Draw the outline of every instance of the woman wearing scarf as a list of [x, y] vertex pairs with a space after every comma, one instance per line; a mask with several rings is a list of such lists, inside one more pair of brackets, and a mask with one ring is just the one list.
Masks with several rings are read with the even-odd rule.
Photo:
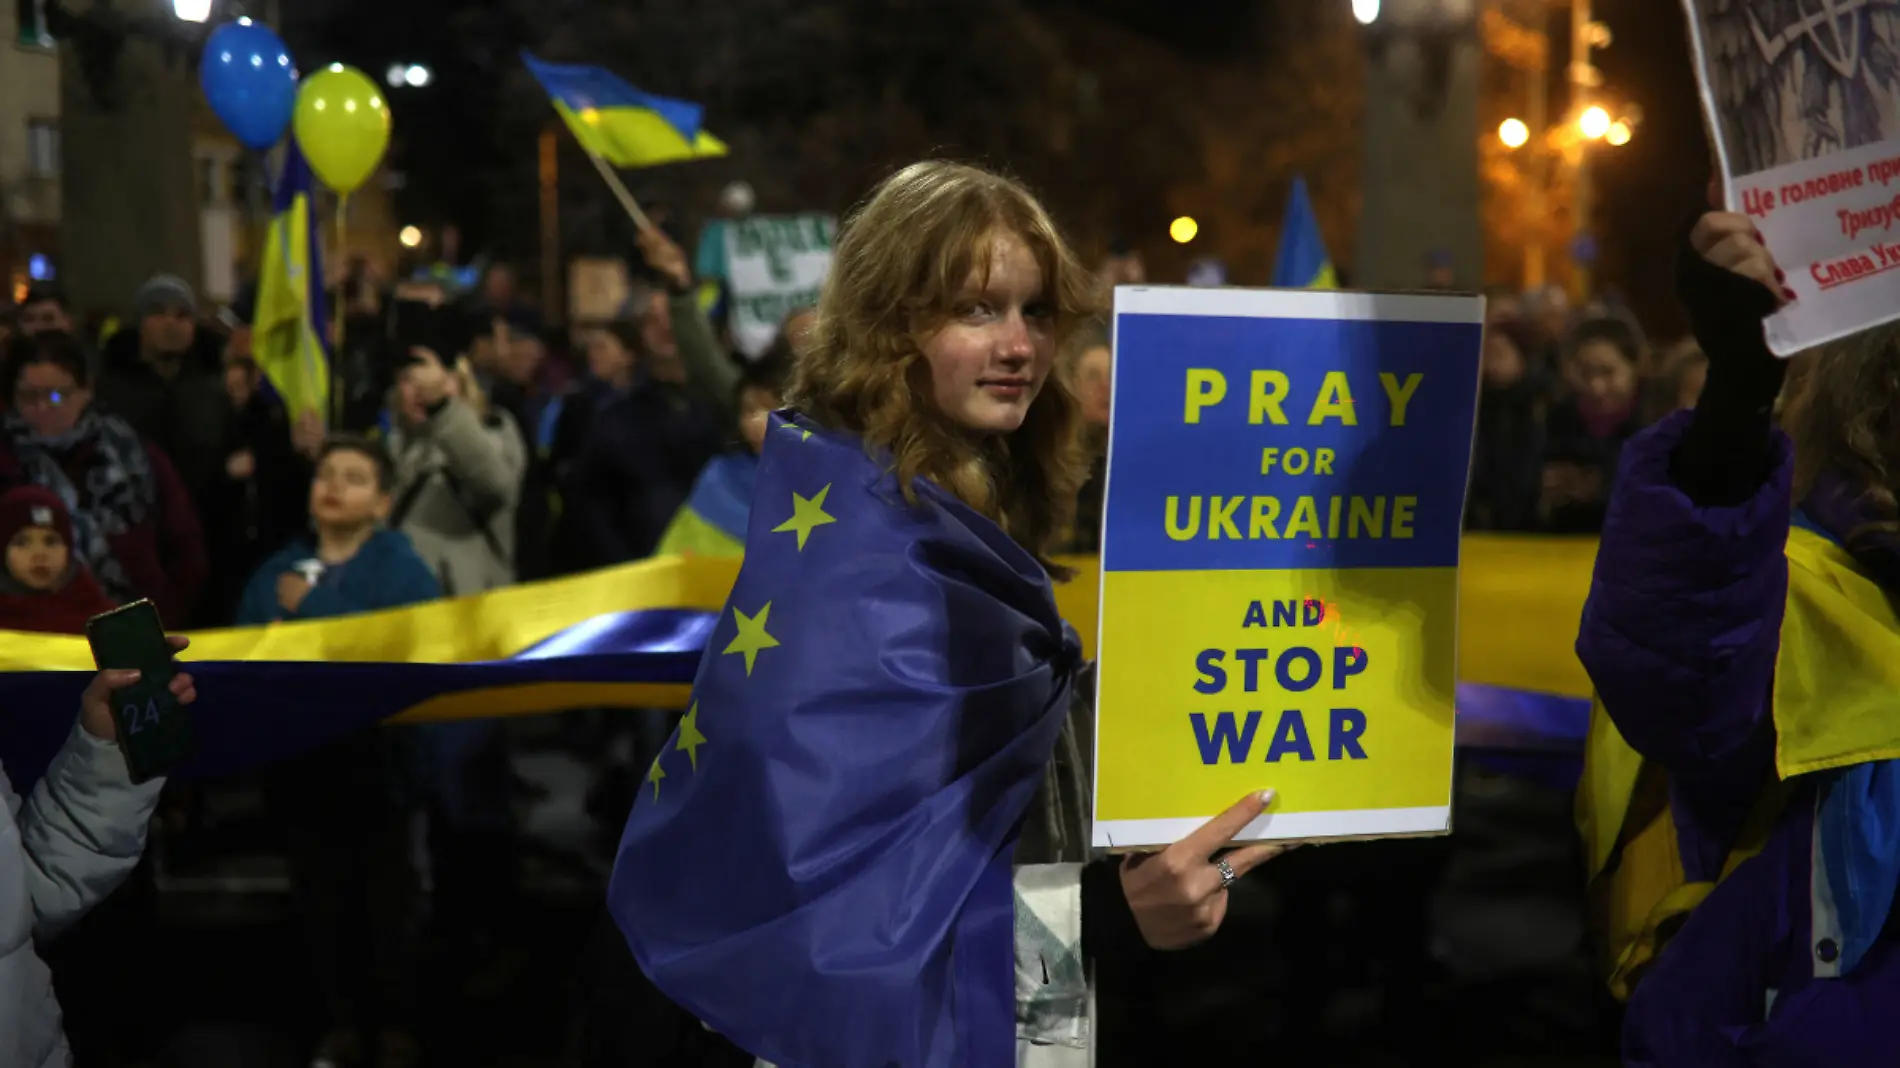
[[[1900, 929], [1890, 920], [1900, 861], [1900, 723], [1894, 712], [1900, 632], [1892, 597], [1900, 592], [1900, 422], [1900, 330], [1883, 326], [1782, 363], [1767, 350], [1761, 320], [1793, 295], [1748, 218], [1719, 212], [1701, 218], [1682, 257], [1678, 284], [1709, 366], [1700, 400], [1630, 441], [1608, 514], [1577, 649], [1599, 693], [1578, 814], [1590, 854], [1594, 917], [1604, 936], [1613, 992], [1628, 999], [1623, 1052], [1627, 1065], [1900, 1065]], [[1772, 412], [1788, 376], [1779, 430]]]
[[1090, 958], [1189, 947], [1216, 932], [1233, 882], [1282, 848], [1256, 845], [1215, 857], [1269, 800], [1255, 793], [1165, 853], [1089, 863], [1087, 666], [1055, 607], [1051, 582], [1067, 575], [1046, 553], [1065, 532], [1087, 462], [1079, 449], [1077, 402], [1053, 367], [1059, 347], [1095, 311], [1093, 287], [1039, 204], [1017, 184], [971, 167], [929, 161], [894, 174], [847, 223], [783, 413], [771, 417], [757, 478], [742, 570], [707, 646], [687, 715], [649, 770], [622, 837], [608, 903], [641, 968], [667, 998], [750, 1054], [785, 1068], [983, 1068], [1091, 1063]]
[[91, 571], [109, 596], [120, 602], [150, 598], [170, 625], [189, 619], [207, 577], [207, 560], [198, 516], [179, 476], [163, 452], [142, 439], [125, 421], [93, 407], [89, 361], [71, 335], [56, 333], [14, 338], [1, 371], [10, 405], [0, 423], [0, 490], [28, 484], [49, 488], [65, 504], [72, 517], [72, 554]]

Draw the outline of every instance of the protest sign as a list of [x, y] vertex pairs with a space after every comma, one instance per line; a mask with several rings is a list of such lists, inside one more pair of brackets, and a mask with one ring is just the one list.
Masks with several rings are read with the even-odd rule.
[[1273, 787], [1278, 799], [1242, 836], [1250, 841], [1440, 833], [1449, 828], [1460, 533], [1475, 421], [1484, 302], [1478, 297], [1122, 287], [1116, 291], [1113, 390], [1099, 612], [1095, 845], [1117, 849], [1172, 843], [1250, 791]]
[[710, 257], [703, 241], [700, 256], [700, 274], [725, 279], [728, 287], [729, 324], [736, 344], [746, 356], [756, 358], [770, 346], [787, 314], [816, 303], [831, 262], [835, 219], [822, 213], [785, 216], [754, 216], [720, 223], [716, 253]]
[[1712, 129], [1728, 207], [1752, 216], [1797, 298], [1766, 323], [1769, 347], [1781, 357], [1900, 317], [1900, 148], [1900, 7], [1890, 0], [1841, 0], [1812, 4], [1765, 4], [1741, 0], [1686, 0], [1705, 110]]

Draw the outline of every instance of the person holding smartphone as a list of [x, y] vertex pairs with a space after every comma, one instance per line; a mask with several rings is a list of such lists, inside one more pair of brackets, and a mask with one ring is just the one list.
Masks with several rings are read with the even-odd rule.
[[[165, 781], [162, 777], [134, 783], [120, 748], [111, 698], [114, 692], [138, 683], [138, 671], [99, 671], [83, 693], [77, 725], [42, 777], [22, 800], [0, 767], [0, 796], [7, 802], [0, 816], [0, 1064], [25, 1068], [56, 1068], [72, 1063], [49, 970], [38, 955], [34, 944], [63, 930], [110, 894], [132, 871], [144, 850], [148, 826]], [[192, 676], [180, 671], [167, 688], [181, 706], [197, 699]], [[173, 652], [186, 648], [186, 638], [167, 639]]]

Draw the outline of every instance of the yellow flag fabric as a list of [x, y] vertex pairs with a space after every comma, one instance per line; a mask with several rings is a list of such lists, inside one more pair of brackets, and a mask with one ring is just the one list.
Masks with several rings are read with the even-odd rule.
[[1806, 773], [1900, 757], [1900, 722], [1892, 713], [1894, 695], [1900, 692], [1900, 617], [1879, 585], [1855, 569], [1850, 553], [1828, 539], [1797, 527], [1789, 539], [1790, 594], [1776, 669], [1774, 712], [1777, 740], [1777, 769], [1783, 779]]
[[628, 108], [587, 109], [577, 113], [557, 100], [554, 106], [583, 148], [617, 167], [633, 169], [704, 158], [715, 158], [728, 154], [727, 146], [708, 132], [700, 130], [690, 143], [675, 128], [654, 112]]
[[681, 507], [667, 527], [656, 550], [657, 555], [704, 556], [735, 558], [743, 556], [744, 544], [702, 517], [689, 506]]
[[294, 140], [289, 144], [274, 200], [274, 215], [270, 222], [260, 271], [257, 303], [253, 318], [253, 355], [259, 367], [283, 401], [292, 419], [307, 413], [327, 416], [330, 393], [329, 359], [323, 339], [325, 309], [320, 244], [316, 239], [311, 209], [313, 177]]
[[[1891, 696], [1900, 685], [1900, 617], [1875, 583], [1859, 572], [1846, 551], [1820, 535], [1796, 526], [1788, 541], [1789, 592], [1778, 652], [1772, 710], [1777, 735], [1776, 782], [1768, 783], [1726, 864], [1723, 876], [1758, 851], [1783, 809], [1786, 780], [1805, 773], [1900, 757], [1900, 724], [1891, 717]], [[1600, 934], [1612, 993], [1625, 998], [1662, 946], [1658, 933], [1699, 904], [1717, 884], [1689, 882], [1682, 866], [1663, 773], [1628, 746], [1599, 702], [1593, 709], [1575, 815], [1589, 860], [1591, 915]]]

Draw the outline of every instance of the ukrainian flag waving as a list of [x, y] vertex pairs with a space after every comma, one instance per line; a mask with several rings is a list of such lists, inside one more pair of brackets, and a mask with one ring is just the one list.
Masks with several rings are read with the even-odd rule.
[[524, 63], [550, 97], [557, 111], [586, 152], [617, 167], [633, 169], [728, 154], [726, 146], [701, 127], [703, 111], [700, 105], [643, 92], [606, 69], [596, 66], [547, 63], [524, 51]]
[[1282, 288], [1337, 289], [1337, 280], [1303, 176], [1295, 179], [1283, 222], [1279, 249], [1271, 285]]
[[255, 360], [294, 418], [308, 412], [327, 415], [330, 395], [329, 358], [323, 335], [326, 305], [320, 243], [311, 202], [315, 186], [312, 173], [293, 137], [288, 144], [282, 170], [273, 195], [273, 218], [270, 222], [259, 279], [257, 303], [253, 319]]

